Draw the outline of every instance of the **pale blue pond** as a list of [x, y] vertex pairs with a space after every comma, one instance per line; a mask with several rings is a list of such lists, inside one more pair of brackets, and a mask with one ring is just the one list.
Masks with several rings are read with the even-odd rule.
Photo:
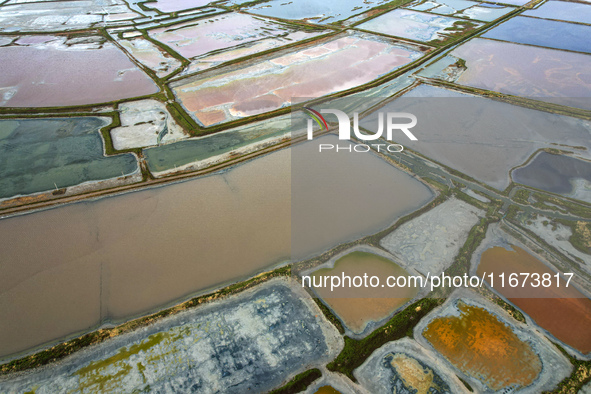
[[517, 16], [491, 30], [485, 33], [483, 37], [525, 44], [549, 47], [559, 49], [591, 53], [591, 26], [534, 18]]
[[[388, 2], [388, 0], [368, 0], [364, 1], [354, 0], [326, 0], [322, 1], [314, 0], [299, 0], [295, 1], [277, 0], [270, 1], [261, 3], [245, 9], [246, 11], [260, 15], [286, 19], [297, 19], [295, 20], [309, 19], [313, 22], [329, 23], [344, 20], [354, 15], [356, 15], [375, 7]], [[233, 1], [230, 3], [239, 3], [244, 1]]]
[[405, 8], [417, 11], [426, 11], [437, 14], [454, 16], [458, 17], [462, 17], [489, 22], [501, 17], [512, 11], [515, 8], [466, 0], [430, 0], [426, 1], [413, 2]]
[[110, 123], [110, 118], [88, 117], [77, 117], [75, 118], [31, 119], [10, 119], [0, 120], [0, 198], [6, 198], [18, 195], [23, 195], [76, 185], [86, 182], [103, 180], [133, 173], [138, 170], [138, 164], [134, 154], [124, 154], [105, 158], [103, 151], [103, 142], [98, 130]]
[[160, 172], [172, 169], [225, 154], [237, 149], [269, 139], [285, 136], [291, 131], [292, 123], [290, 114], [265, 121], [258, 122], [226, 131], [203, 137], [181, 141], [143, 150], [150, 170], [154, 172]]
[[444, 16], [404, 9], [395, 9], [361, 24], [356, 27], [369, 31], [423, 42], [440, 41], [444, 41], [452, 35], [459, 34], [466, 30], [480, 26], [481, 24], [476, 22]]
[[587, 4], [571, 2], [555, 1], [548, 1], [536, 9], [524, 12], [523, 15], [528, 16], [532, 16], [540, 18], [552, 19], [591, 24], [591, 4]]
[[[544, 152], [541, 152], [529, 163], [525, 166], [514, 170], [512, 176], [515, 182], [554, 193], [570, 196], [575, 190], [578, 179], [591, 185], [591, 162], [577, 159], [573, 157], [561, 155], [556, 155]], [[576, 197], [587, 200], [591, 197], [591, 190], [582, 191], [586, 188], [582, 187]]]

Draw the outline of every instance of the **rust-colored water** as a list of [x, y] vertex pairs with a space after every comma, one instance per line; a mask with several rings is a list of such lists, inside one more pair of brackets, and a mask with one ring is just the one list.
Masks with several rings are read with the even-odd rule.
[[[560, 279], [560, 287], [556, 287], [556, 278], [552, 278], [552, 286], [548, 287], [540, 286], [536, 288], [531, 286], [531, 281], [527, 282], [525, 287], [521, 287], [521, 280], [518, 287], [514, 288], [508, 287], [508, 276], [513, 273], [537, 273], [542, 274], [547, 273], [554, 275], [555, 273], [542, 262], [519, 247], [512, 246], [513, 250], [508, 250], [502, 247], [493, 247], [483, 252], [477, 273], [480, 275], [493, 272], [497, 277], [493, 283], [496, 290], [525, 312], [538, 324], [560, 340], [584, 353], [591, 352], [591, 300], [587, 298], [574, 287], [567, 287], [564, 280]], [[498, 278], [499, 273], [505, 273], [505, 288], [501, 287]]]
[[[332, 292], [330, 287], [317, 287], [316, 292], [333, 310], [353, 332], [361, 332], [369, 321], [378, 321], [385, 318], [407, 302], [417, 294], [418, 289], [411, 287], [398, 288], [362, 286], [358, 287], [337, 287]], [[408, 276], [408, 272], [388, 259], [371, 253], [357, 251], [343, 257], [335, 262], [334, 268], [321, 269], [313, 273], [317, 280], [326, 275], [333, 275], [341, 277], [343, 273], [349, 277], [368, 275], [368, 277], [377, 276], [381, 284], [385, 284], [389, 276]]]
[[434, 347], [439, 352], [463, 372], [480, 380], [495, 391], [514, 385], [524, 387], [530, 385], [537, 377], [542, 369], [541, 360], [528, 344], [520, 340], [509, 326], [500, 321], [492, 314], [485, 309], [458, 301], [457, 307], [460, 312], [460, 316], [446, 316], [437, 318], [430, 322], [422, 334]]

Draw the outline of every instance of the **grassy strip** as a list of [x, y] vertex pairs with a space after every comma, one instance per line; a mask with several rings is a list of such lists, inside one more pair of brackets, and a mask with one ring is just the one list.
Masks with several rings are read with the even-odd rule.
[[101, 329], [62, 343], [53, 347], [25, 357], [0, 365], [0, 375], [36, 368], [61, 359], [79, 350], [102, 342], [108, 339], [137, 329], [151, 324], [161, 319], [195, 307], [227, 296], [236, 294], [275, 277], [291, 275], [291, 266], [285, 266], [269, 272], [264, 273], [243, 282], [233, 284], [217, 291], [197, 297], [178, 305], [161, 311], [157, 313], [130, 321], [113, 328]]
[[485, 211], [489, 208], [490, 204], [487, 204], [478, 200], [475, 198], [465, 193], [458, 189], [456, 189], [453, 193], [456, 198], [465, 202], [469, 204]]
[[358, 340], [345, 336], [345, 345], [343, 351], [326, 367], [332, 371], [339, 372], [349, 377], [352, 381], [357, 382], [352, 372], [358, 367], [377, 349], [389, 342], [400, 339], [404, 337], [412, 337], [414, 328], [421, 319], [435, 308], [443, 303], [443, 299], [424, 298], [412, 304], [389, 320], [385, 325], [373, 332], [366, 338]]
[[522, 323], [526, 324], [526, 320], [524, 315], [516, 308], [512, 305], [508, 303], [501, 298], [497, 296], [494, 296], [492, 300], [496, 304], [502, 308], [512, 317], [516, 320]]
[[571, 226], [572, 234], [569, 238], [569, 242], [578, 250], [582, 252], [587, 254], [591, 254], [591, 223], [582, 221], [578, 221]]
[[472, 228], [469, 233], [466, 241], [459, 251], [453, 264], [444, 272], [448, 275], [453, 276], [461, 276], [468, 272], [470, 268], [471, 258], [476, 249], [485, 238], [489, 224], [490, 224], [499, 220], [495, 217], [491, 218], [482, 218], [479, 223]]
[[341, 322], [323, 302], [316, 296], [314, 294], [310, 294], [312, 298], [316, 303], [323, 313], [326, 319], [333, 324], [340, 334], [344, 335], [345, 330]]
[[591, 219], [591, 207], [569, 201], [563, 198], [559, 198], [541, 193], [535, 192], [531, 195], [537, 200], [532, 206], [542, 209], [548, 210], [559, 211], [557, 207], [545, 204], [547, 203], [556, 205], [560, 207], [574, 215], [583, 218]]
[[573, 371], [570, 376], [562, 380], [554, 390], [550, 391], [546, 391], [543, 393], [558, 393], [562, 394], [571, 393], [578, 393], [583, 386], [589, 382], [591, 382], [591, 361], [585, 361], [579, 360], [572, 356], [562, 347], [558, 344], [554, 343], [557, 348], [567, 357], [573, 366]]
[[316, 369], [311, 369], [297, 375], [285, 385], [277, 389], [270, 391], [269, 394], [292, 394], [299, 393], [304, 390], [312, 383], [318, 379], [322, 376], [321, 370], [314, 368]]
[[514, 201], [520, 204], [525, 205], [529, 205], [529, 203], [530, 191], [525, 189], [518, 189], [514, 195], [512, 199]]

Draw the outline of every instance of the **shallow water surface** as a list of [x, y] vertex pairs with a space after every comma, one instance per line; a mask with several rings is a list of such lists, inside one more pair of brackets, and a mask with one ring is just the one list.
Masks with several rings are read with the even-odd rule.
[[132, 154], [127, 154], [105, 157], [103, 143], [99, 130], [111, 122], [110, 118], [88, 117], [25, 119], [0, 120], [0, 198], [6, 198], [18, 195], [24, 195], [68, 187], [91, 181], [98, 181], [133, 173], [139, 170], [136, 157]]
[[568, 98], [587, 98], [588, 100], [580, 102], [576, 102], [584, 108], [591, 108], [591, 55], [560, 51], [544, 48], [480, 39], [474, 39], [454, 50], [452, 54], [465, 60], [467, 69], [456, 82], [466, 85], [525, 97], [543, 98], [550, 97], [565, 97], [564, 103], [568, 103]]
[[[245, 278], [291, 257], [291, 154], [299, 147], [273, 153], [211, 176], [101, 199], [73, 204], [53, 209], [0, 220], [0, 237], [3, 241], [0, 256], [0, 323], [0, 357], [92, 328], [101, 322], [125, 320], [171, 304], [192, 294]], [[433, 197], [427, 188], [406, 174], [372, 155], [359, 162], [352, 162], [339, 173], [324, 171], [324, 175], [338, 179], [342, 187], [337, 189], [316, 190], [314, 207], [327, 215], [314, 215], [315, 221], [304, 224], [304, 233], [319, 231], [326, 236], [317, 243], [306, 245], [308, 253], [324, 250], [353, 237], [378, 231], [405, 213], [405, 209], [415, 209]], [[330, 214], [338, 193], [356, 198], [349, 204], [372, 204], [374, 208], [350, 215], [335, 222]], [[421, 188], [419, 196], [400, 194], [396, 181], [403, 174], [409, 188]], [[362, 194], [350, 177], [358, 176], [355, 171], [366, 172]], [[375, 204], [374, 195], [383, 194], [381, 204]], [[399, 203], [392, 204], [392, 196], [398, 196]], [[314, 185], [309, 183], [303, 188], [312, 190]]]
[[588, 4], [566, 1], [560, 1], [550, 0], [535, 9], [525, 11], [522, 15], [551, 19], [591, 24], [591, 6]]
[[295, 52], [261, 58], [252, 65], [235, 70], [222, 71], [216, 75], [205, 78], [188, 78], [171, 84], [174, 94], [195, 120], [205, 127], [271, 111], [290, 105], [293, 97], [319, 97], [362, 85], [399, 68], [421, 57], [423, 53], [420, 48], [396, 42], [392, 40], [365, 34], [356, 33], [346, 36], [338, 36], [314, 45], [301, 48]]
[[591, 185], [591, 162], [582, 160], [568, 156], [550, 154], [546, 152], [541, 152], [529, 163], [525, 166], [516, 169], [512, 172], [512, 176], [515, 182], [554, 193], [570, 196], [574, 193], [577, 193], [576, 198], [591, 202], [591, 189], [584, 189], [578, 192], [575, 189], [576, 182], [579, 180]]
[[[363, 12], [380, 5], [388, 2], [388, 0], [327, 0], [323, 1], [311, 0], [299, 0], [295, 1], [275, 0], [270, 0], [245, 9], [248, 11], [255, 14], [285, 19], [290, 19], [307, 20], [311, 22], [324, 23], [330, 23], [346, 19], [352, 16]], [[241, 3], [241, 0], [232, 0], [231, 3]]]
[[460, 33], [471, 28], [475, 28], [481, 25], [480, 23], [468, 21], [451, 17], [432, 14], [403, 9], [396, 9], [356, 26], [363, 30], [425, 42], [438, 41], [443, 41], [452, 34]]
[[560, 49], [591, 53], [591, 41], [587, 39], [591, 34], [591, 26], [542, 19], [517, 16], [486, 32], [482, 37], [514, 42], [517, 43], [541, 46]]
[[105, 42], [97, 48], [97, 43], [90, 47], [85, 44], [62, 46], [58, 44], [49, 45], [13, 46], [0, 47], [0, 107], [43, 107], [85, 105], [152, 94], [159, 91], [158, 86], [119, 49], [113, 44]]
[[[585, 354], [591, 352], [591, 333], [589, 329], [591, 325], [591, 300], [587, 298], [574, 287], [566, 287], [566, 281], [561, 278], [560, 287], [556, 287], [556, 279], [554, 278], [550, 287], [533, 287], [531, 281], [523, 287], [512, 288], [507, 286], [502, 288], [497, 277], [494, 284], [495, 289], [530, 316], [534, 321], [557, 338]], [[511, 273], [533, 273], [554, 275], [555, 273], [539, 260], [524, 250], [516, 246], [511, 246], [512, 250], [508, 250], [502, 247], [493, 247], [483, 252], [478, 268], [478, 276], [486, 272], [496, 274], [505, 273], [506, 281]], [[524, 277], [520, 276], [520, 283]]]
[[[352, 282], [352, 286], [335, 288], [333, 292], [330, 287], [315, 287], [316, 292], [344, 322], [346, 326], [354, 332], [359, 333], [363, 331], [367, 324], [371, 321], [377, 322], [383, 320], [415, 296], [419, 288], [409, 287], [396, 288], [380, 287], [354, 287]], [[388, 276], [409, 276], [408, 272], [392, 261], [384, 257], [372, 253], [357, 251], [346, 255], [336, 261], [333, 268], [323, 268], [316, 271], [312, 274], [314, 281], [320, 283], [325, 275], [342, 277], [343, 275], [351, 277], [368, 275], [368, 277], [377, 276], [382, 284], [386, 283]]]

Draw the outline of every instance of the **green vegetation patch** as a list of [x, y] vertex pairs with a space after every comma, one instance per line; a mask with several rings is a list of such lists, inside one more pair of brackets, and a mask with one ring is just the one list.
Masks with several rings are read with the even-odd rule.
[[358, 340], [345, 336], [345, 345], [343, 350], [332, 362], [327, 365], [328, 369], [335, 372], [340, 372], [356, 382], [353, 372], [358, 367], [376, 350], [386, 343], [406, 337], [413, 337], [413, 330], [416, 325], [421, 319], [435, 308], [443, 303], [444, 299], [424, 298], [410, 305], [405, 309], [390, 319], [385, 325], [373, 332], [365, 338]]
[[591, 381], [591, 360], [585, 361], [580, 360], [572, 356], [562, 347], [558, 344], [554, 343], [557, 348], [567, 357], [573, 366], [573, 370], [570, 376], [562, 380], [554, 390], [550, 391], [546, 391], [543, 393], [571, 394], [578, 393], [583, 386]]
[[270, 392], [269, 394], [292, 394], [299, 393], [306, 389], [309, 385], [318, 379], [322, 376], [321, 370], [314, 368], [316, 369], [311, 369], [297, 375], [285, 385], [281, 387]]

